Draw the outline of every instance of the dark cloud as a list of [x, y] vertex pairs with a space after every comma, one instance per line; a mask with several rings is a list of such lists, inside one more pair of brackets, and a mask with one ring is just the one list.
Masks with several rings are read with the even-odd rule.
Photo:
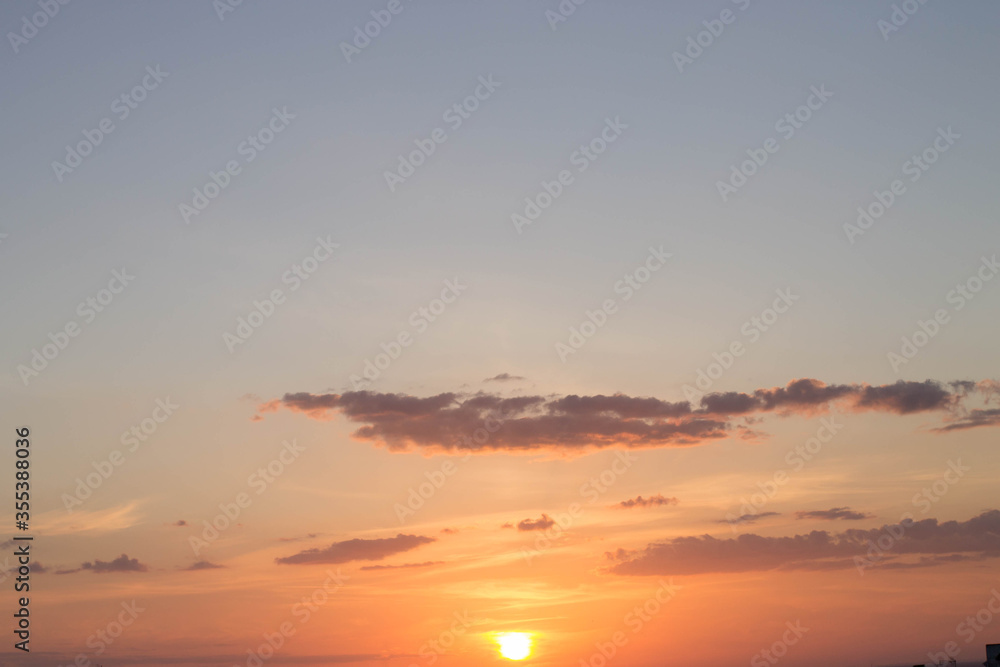
[[543, 513], [539, 519], [525, 519], [517, 523], [517, 531], [528, 531], [545, 530], [555, 525], [555, 521], [547, 515]]
[[493, 377], [483, 380], [484, 383], [491, 382], [498, 382], [519, 381], [527, 379], [521, 376], [512, 375], [506, 372], [497, 375]]
[[874, 515], [853, 511], [848, 507], [836, 507], [827, 510], [799, 511], [795, 513], [797, 519], [841, 520], [861, 520], [869, 518], [874, 518]]
[[50, 569], [39, 562], [33, 562], [29, 565], [29, 569], [31, 573], [35, 573], [37, 574], [50, 572]]
[[381, 560], [389, 556], [414, 549], [422, 545], [434, 542], [437, 538], [413, 535], [400, 534], [391, 538], [365, 539], [353, 539], [334, 543], [323, 549], [308, 549], [288, 557], [274, 559], [280, 564], [336, 564], [362, 560]]
[[198, 561], [187, 567], [182, 569], [185, 571], [196, 571], [212, 569], [216, 569], [223, 568], [224, 566], [216, 564], [206, 561]]
[[83, 563], [80, 568], [73, 570], [67, 570], [57, 571], [56, 574], [68, 574], [84, 570], [88, 570], [96, 574], [101, 574], [121, 572], [144, 572], [148, 571], [148, 567], [134, 558], [129, 558], [125, 553], [110, 562], [98, 560]]
[[664, 497], [661, 493], [644, 498], [641, 495], [633, 499], [622, 501], [611, 507], [622, 509], [641, 508], [645, 508], [666, 505], [676, 505], [679, 500], [675, 497]]
[[188, 525], [188, 523], [184, 520], [179, 520], [172, 524], [171, 525], [178, 527], [183, 527]]
[[[695, 403], [622, 395], [505, 397], [490, 393], [462, 394], [450, 392], [427, 397], [365, 391], [326, 394], [292, 393], [260, 405], [257, 417], [283, 408], [319, 420], [332, 420], [339, 416], [358, 425], [352, 437], [397, 451], [468, 452], [528, 452], [540, 450], [584, 451], [609, 447], [651, 448], [691, 446], [729, 437], [756, 439], [761, 435], [745, 426], [768, 413], [807, 416], [836, 409], [843, 412], [876, 412], [895, 415], [940, 412], [945, 423], [938, 431], [1000, 425], [1000, 411], [988, 404], [1000, 400], [1000, 383], [990, 380], [977, 383], [958, 381], [945, 384], [929, 380], [922, 382], [901, 381], [877, 387], [865, 384], [829, 385], [814, 379], [797, 379], [782, 387], [758, 389], [750, 393], [732, 392], [705, 394]], [[987, 405], [967, 406], [974, 397]]]
[[440, 532], [446, 534], [455, 534], [459, 532], [459, 531], [460, 530], [447, 527], [442, 529]]
[[760, 519], [772, 516], [780, 516], [780, 513], [771, 511], [754, 514], [745, 514], [733, 519], [726, 519], [718, 520], [717, 523], [736, 524], [742, 524], [746, 525], [755, 523]]
[[360, 570], [374, 570], [397, 569], [404, 569], [429, 567], [437, 565], [444, 564], [445, 561], [426, 561], [428, 562], [416, 563], [410, 563], [395, 565], [378, 565], [362, 566]]
[[[1000, 557], [1000, 510], [989, 510], [964, 522], [950, 521], [939, 523], [937, 519], [911, 521], [870, 530], [850, 529], [840, 533], [818, 531], [787, 537], [768, 537], [746, 533], [735, 538], [721, 539], [706, 535], [675, 538], [634, 551], [619, 550], [605, 555], [613, 562], [610, 572], [623, 575], [670, 575], [762, 571], [785, 569], [829, 570], [855, 567], [855, 557], [866, 558], [870, 547], [881, 538], [895, 534], [888, 549], [882, 549], [876, 566], [892, 569], [938, 565], [961, 560]], [[915, 564], [900, 557], [919, 556]]]

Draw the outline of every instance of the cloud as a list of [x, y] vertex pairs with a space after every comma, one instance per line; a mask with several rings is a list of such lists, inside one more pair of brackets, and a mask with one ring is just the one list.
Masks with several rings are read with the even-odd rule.
[[360, 570], [374, 570], [397, 569], [422, 568], [443, 564], [446, 562], [444, 561], [426, 561], [428, 562], [416, 563], [410, 563], [395, 565], [376, 565], [362, 566]]
[[50, 572], [50, 569], [39, 562], [32, 562], [29, 566], [30, 572], [35, 574], [46, 573]]
[[67, 574], [84, 570], [88, 570], [96, 574], [103, 574], [121, 572], [144, 572], [148, 571], [148, 567], [134, 558], [130, 559], [124, 552], [121, 556], [109, 562], [102, 561], [98, 559], [92, 562], [85, 562], [77, 570], [66, 570], [57, 572], [57, 574]]
[[521, 376], [512, 375], [506, 372], [497, 375], [493, 377], [483, 380], [484, 383], [493, 382], [502, 382], [517, 381], [526, 380], [526, 378]]
[[183, 527], [188, 525], [188, 523], [184, 520], [179, 520], [172, 524], [170, 525], [177, 527]]
[[225, 567], [221, 565], [216, 564], [206, 561], [198, 561], [187, 567], [182, 569], [185, 571], [196, 571], [212, 569], [217, 569]]
[[513, 529], [515, 525], [511, 522], [506, 522], [499, 527], [502, 529], [506, 529], [508, 528]]
[[717, 521], [717, 523], [734, 524], [752, 524], [763, 518], [774, 516], [780, 516], [780, 513], [771, 511], [754, 514], [744, 514], [735, 519], [722, 519]]
[[437, 538], [413, 535], [398, 534], [391, 538], [365, 539], [353, 539], [334, 543], [324, 549], [307, 549], [291, 556], [275, 559], [278, 564], [336, 564], [362, 560], [381, 560], [389, 556], [414, 549], [422, 545], [435, 542]]
[[874, 518], [874, 515], [853, 511], [848, 507], [836, 507], [828, 510], [798, 511], [795, 514], [797, 519], [843, 520], [862, 520], [868, 518]]
[[[461, 394], [450, 392], [424, 397], [403, 394], [356, 391], [334, 394], [291, 393], [259, 405], [257, 416], [284, 409], [324, 422], [340, 417], [358, 425], [352, 437], [398, 452], [421, 450], [436, 453], [557, 450], [570, 453], [610, 447], [644, 448], [693, 446], [729, 437], [756, 439], [760, 435], [746, 426], [766, 414], [810, 416], [835, 410], [848, 413], [873, 412], [896, 416], [939, 412], [944, 423], [937, 431], [1000, 425], [1000, 412], [989, 405], [1000, 400], [1000, 392], [995, 381], [949, 383], [900, 381], [886, 385], [848, 384], [828, 385], [816, 379], [796, 379], [783, 387], [763, 388], [748, 393], [730, 392], [706, 394], [697, 401], [672, 402], [652, 397], [634, 397], [621, 394], [505, 397], [492, 393]], [[969, 406], [972, 400], [981, 400], [983, 405]]]
[[528, 531], [545, 530], [555, 525], [555, 521], [547, 515], [543, 513], [539, 519], [525, 519], [517, 523], [517, 531]]
[[[831, 570], [855, 567], [855, 557], [866, 558], [870, 545], [894, 533], [899, 536], [883, 554], [877, 565], [891, 569], [934, 566], [960, 560], [1000, 557], [1000, 510], [989, 510], [964, 522], [950, 521], [939, 523], [937, 519], [910, 521], [870, 530], [850, 529], [840, 533], [817, 531], [785, 537], [768, 537], [746, 533], [735, 538], [719, 539], [708, 535], [679, 537], [632, 551], [621, 549], [605, 555], [613, 562], [608, 571], [622, 575], [671, 575], [763, 571], [782, 569], [813, 570]], [[920, 556], [916, 562], [901, 560], [902, 556]]]
[[446, 534], [457, 534], [460, 530], [448, 527], [444, 527], [440, 532]]
[[679, 500], [675, 497], [665, 497], [661, 494], [657, 494], [644, 499], [641, 495], [633, 499], [622, 501], [611, 507], [620, 509], [645, 508], [666, 505], [676, 505]]

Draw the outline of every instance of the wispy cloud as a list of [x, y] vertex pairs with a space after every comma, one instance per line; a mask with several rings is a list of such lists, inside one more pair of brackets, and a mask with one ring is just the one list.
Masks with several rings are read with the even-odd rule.
[[400, 534], [391, 538], [365, 539], [353, 539], [334, 543], [323, 549], [307, 549], [291, 556], [275, 559], [278, 564], [336, 564], [362, 560], [381, 560], [389, 556], [414, 549], [425, 544], [435, 542], [437, 538], [413, 535]]
[[35, 523], [37, 531], [50, 536], [82, 533], [106, 533], [124, 530], [136, 525], [140, 522], [139, 505], [138, 501], [125, 504], [97, 511], [77, 510], [70, 515], [61, 510], [53, 510], [39, 515]]

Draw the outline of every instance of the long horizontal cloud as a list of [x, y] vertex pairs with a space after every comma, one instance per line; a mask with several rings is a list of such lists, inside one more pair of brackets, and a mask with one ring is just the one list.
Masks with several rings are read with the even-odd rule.
[[815, 519], [832, 521], [835, 520], [861, 520], [873, 517], [865, 513], [852, 510], [848, 507], [836, 507], [827, 510], [797, 511], [795, 514], [797, 519]]
[[[935, 565], [960, 560], [1000, 557], [1000, 510], [989, 510], [964, 522], [927, 519], [867, 530], [855, 529], [833, 534], [826, 531], [818, 531], [787, 537], [768, 537], [749, 533], [728, 539], [720, 539], [707, 535], [676, 538], [633, 551], [621, 549], [606, 555], [611, 562], [610, 572], [623, 575], [671, 575], [799, 569], [817, 570], [850, 568], [855, 566], [854, 557], [866, 558], [871, 544], [886, 543], [893, 534], [888, 547], [881, 550], [878, 566], [898, 568]], [[917, 555], [921, 557], [916, 564], [898, 559], [906, 555]]]
[[436, 538], [414, 535], [399, 534], [391, 538], [361, 539], [357, 538], [334, 543], [323, 549], [307, 549], [291, 556], [275, 559], [278, 564], [337, 564], [363, 560], [369, 561], [380, 560], [392, 555], [414, 549], [422, 545], [434, 542]]
[[364, 571], [371, 570], [402, 569], [423, 568], [444, 564], [446, 561], [425, 561], [427, 562], [415, 563], [407, 563], [396, 565], [378, 565], [362, 566], [360, 569]]
[[[895, 415], [940, 412], [944, 423], [936, 431], [1000, 425], [1000, 410], [987, 409], [992, 401], [1000, 400], [997, 381], [920, 382], [902, 381], [886, 385], [828, 385], [813, 379], [799, 379], [783, 387], [756, 390], [750, 393], [730, 392], [703, 395], [696, 403], [623, 395], [506, 397], [491, 393], [461, 394], [449, 392], [427, 397], [365, 391], [330, 394], [291, 393], [259, 405], [258, 415], [285, 409], [319, 420], [332, 420], [339, 415], [361, 426], [352, 434], [357, 439], [383, 445], [392, 451], [419, 449], [447, 452], [532, 451], [543, 449], [574, 450], [620, 446], [638, 448], [691, 446], [730, 436], [753, 437], [746, 424], [755, 422], [763, 413], [810, 415], [836, 409], [845, 412], [877, 412]], [[972, 409], [966, 404], [975, 399], [985, 404]]]

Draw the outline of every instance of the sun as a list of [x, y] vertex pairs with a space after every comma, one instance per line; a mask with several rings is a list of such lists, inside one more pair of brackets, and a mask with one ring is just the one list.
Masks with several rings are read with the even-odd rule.
[[500, 654], [505, 658], [512, 660], [522, 660], [530, 656], [532, 647], [532, 642], [531, 635], [527, 633], [516, 632], [498, 633], [495, 637], [495, 639], [499, 647]]

